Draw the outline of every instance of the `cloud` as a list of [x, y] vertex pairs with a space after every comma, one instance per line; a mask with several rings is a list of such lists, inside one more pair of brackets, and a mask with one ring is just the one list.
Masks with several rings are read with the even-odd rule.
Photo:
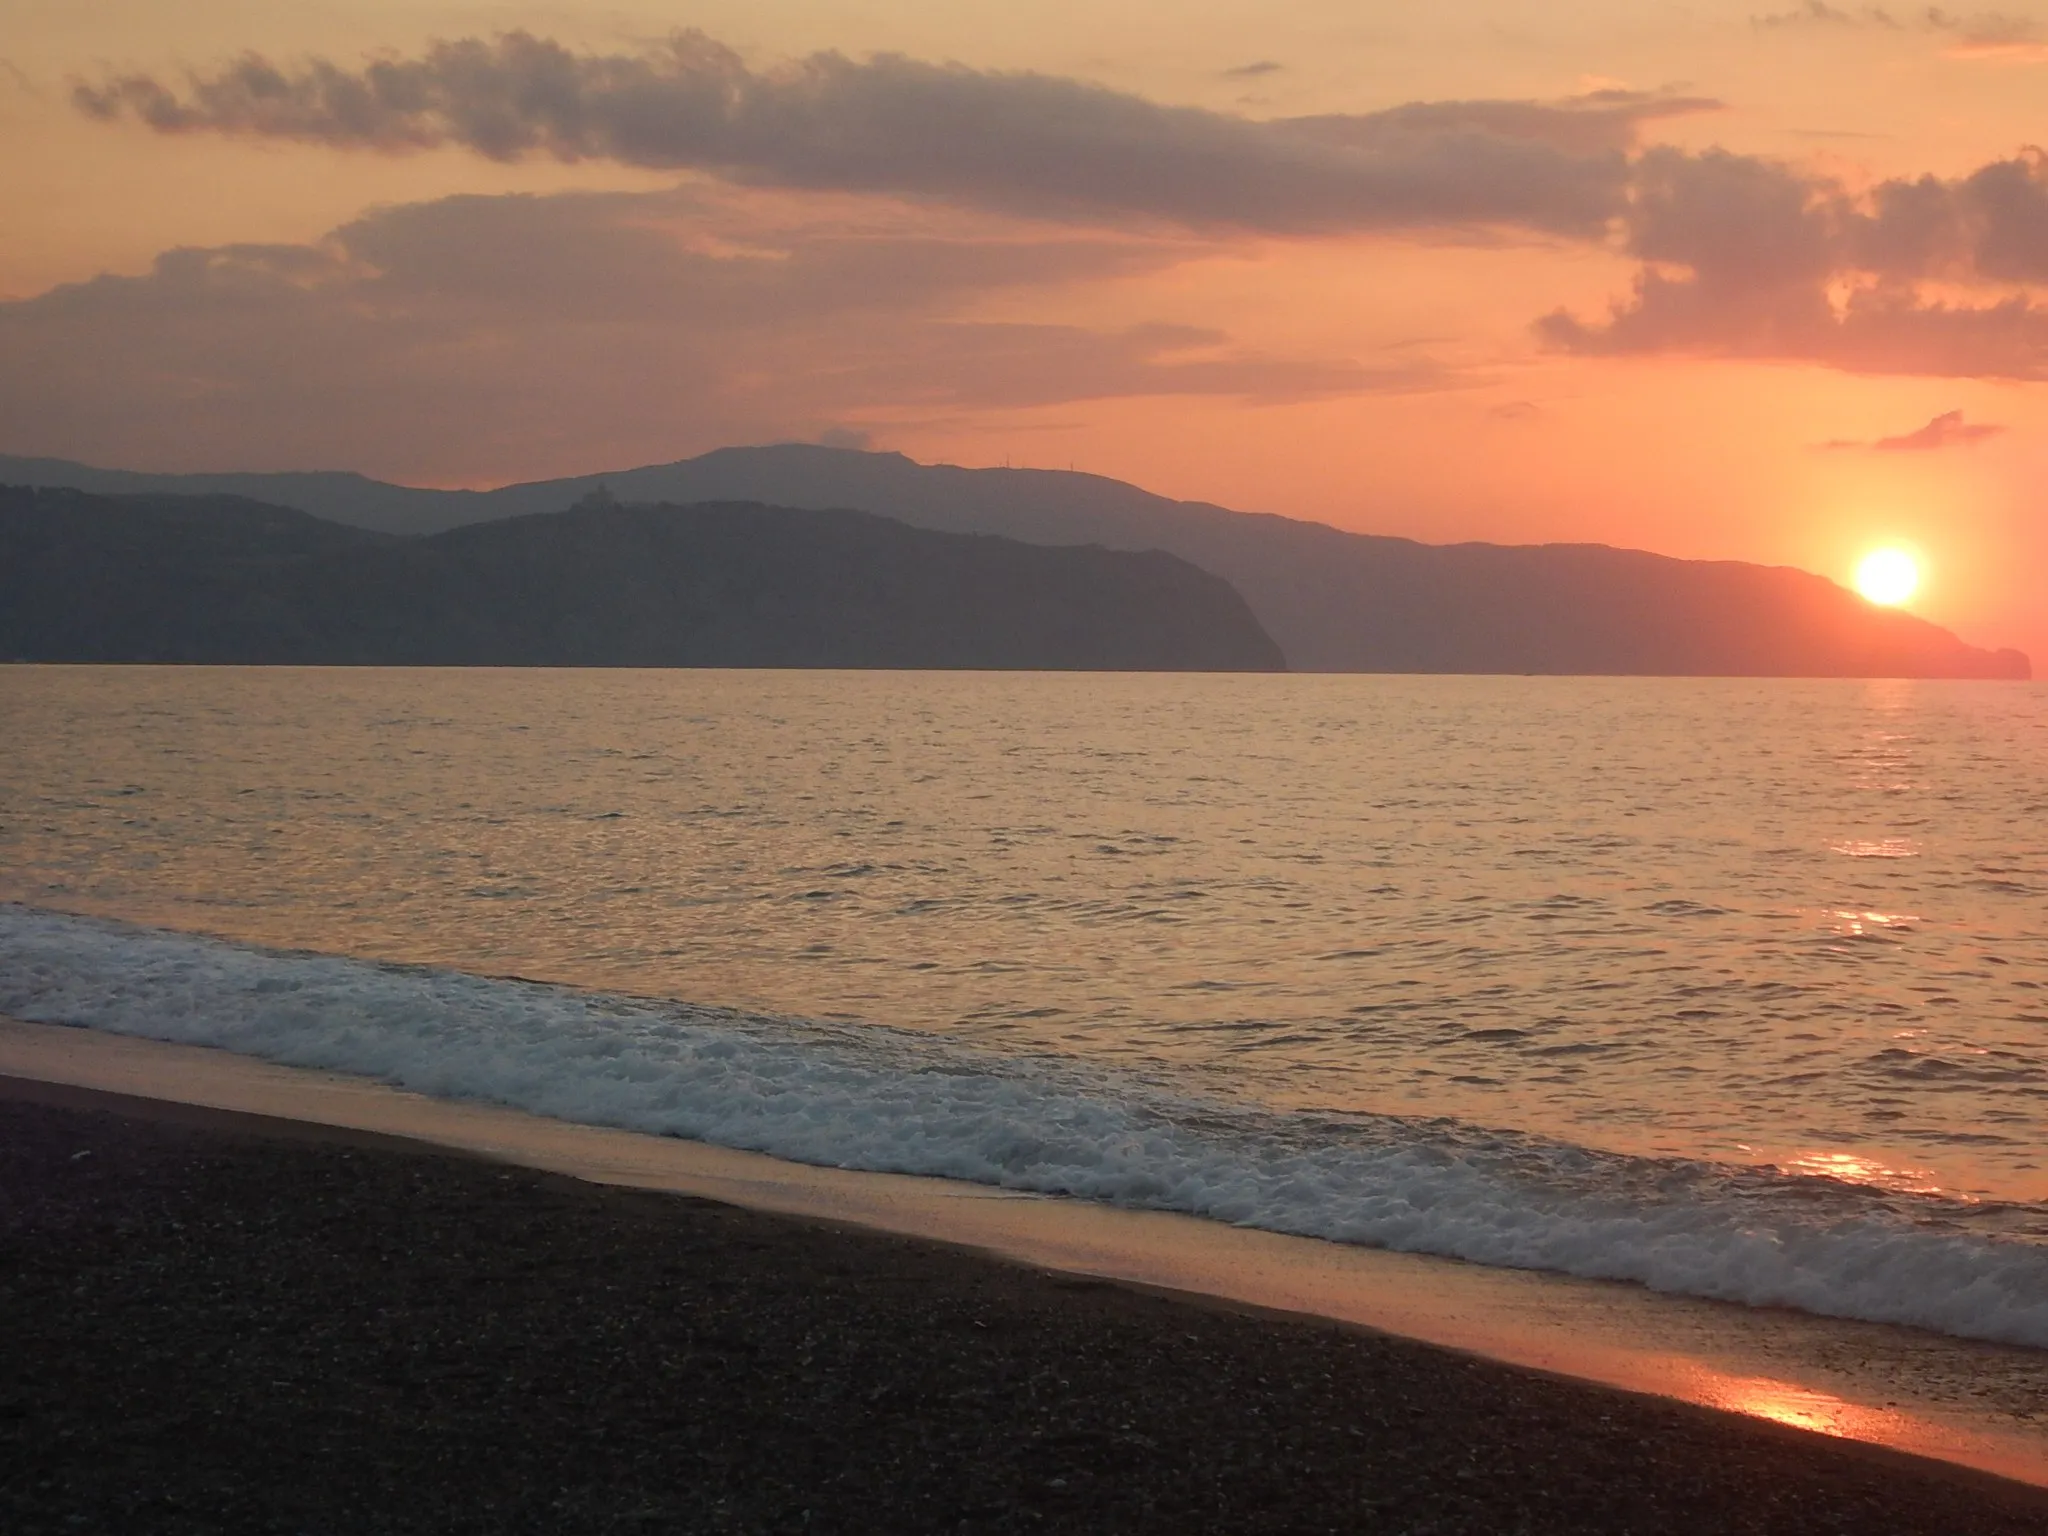
[[1424, 360], [1377, 368], [1342, 357], [1266, 353], [1215, 330], [1151, 322], [1115, 328], [990, 322], [976, 314], [989, 298], [1161, 270], [1211, 249], [1198, 243], [1065, 234], [971, 218], [809, 206], [792, 223], [785, 199], [696, 188], [664, 192], [459, 197], [377, 210], [315, 242], [170, 250], [141, 276], [105, 276], [0, 306], [0, 447], [134, 465], [345, 464], [387, 474], [448, 477], [546, 474], [608, 461], [651, 460], [723, 444], [885, 428], [898, 417], [1024, 409], [1109, 397], [1199, 395], [1265, 402], [1445, 386], [1448, 376]]
[[1980, 12], [1962, 16], [1952, 15], [1937, 7], [1926, 11], [1926, 25], [1932, 30], [1949, 34], [1956, 40], [1943, 50], [1949, 57], [2014, 62], [2037, 62], [2048, 58], [2048, 30], [2037, 20], [1996, 12]]
[[1765, 288], [1720, 285], [1694, 277], [1669, 278], [1647, 270], [1638, 276], [1631, 300], [1615, 305], [1604, 323], [1589, 323], [1561, 309], [1536, 322], [1538, 338], [1555, 350], [1590, 357], [1674, 355], [1731, 359], [1810, 362], [1852, 373], [2048, 380], [2048, 309], [2020, 296], [1985, 305], [1956, 305], [1880, 288], [1858, 289], [1836, 303], [1822, 284]]
[[1721, 111], [1723, 105], [1716, 99], [1607, 88], [1558, 101], [1466, 100], [1412, 103], [1366, 115], [1328, 115], [1276, 120], [1269, 126], [1339, 146], [1368, 150], [1438, 140], [1490, 139], [1541, 144], [1568, 155], [1592, 159], [1620, 155], [1634, 146], [1644, 125], [1661, 119]]
[[[1619, 248], [1640, 262], [1631, 292], [1597, 318], [1556, 311], [1535, 325], [1547, 347], [1584, 356], [1674, 355], [1807, 361], [1850, 371], [2028, 379], [2048, 377], [2048, 314], [2029, 289], [2048, 280], [2048, 156], [2032, 148], [1958, 178], [1894, 178], [1860, 193], [1804, 169], [1751, 155], [1641, 145], [1655, 121], [1717, 109], [1709, 98], [1605, 88], [1560, 101], [1421, 101], [1377, 112], [1270, 119], [1170, 106], [1076, 80], [829, 52], [764, 70], [697, 32], [633, 53], [581, 54], [524, 33], [449, 42], [350, 69], [319, 59], [285, 70], [252, 55], [172, 87], [143, 74], [78, 85], [77, 106], [98, 118], [133, 117], [164, 133], [229, 133], [395, 152], [454, 145], [501, 160], [540, 155], [689, 170], [715, 186], [781, 189], [951, 217], [963, 210], [1067, 230], [1062, 240], [829, 242], [798, 241], [779, 268], [715, 266], [725, 303], [772, 329], [777, 313], [858, 312], [915, 288], [940, 296], [1007, 281], [1056, 281], [1106, 262], [1159, 263], [1175, 242], [1253, 233], [1275, 236], [1516, 231]], [[964, 326], [926, 308], [907, 356], [925, 382], [952, 368], [980, 370], [959, 398], [1060, 397], [1093, 365], [1108, 392], [1239, 392], [1261, 398], [1419, 384], [1398, 372], [1230, 354], [1227, 341], [1138, 326], [1119, 334]], [[518, 285], [522, 270], [577, 260], [622, 267], [573, 297], [588, 309], [645, 293], [656, 311], [693, 287], [648, 285], [640, 263], [668, 272], [674, 254], [624, 235], [604, 255], [498, 259], [545, 235], [484, 234], [482, 252], [444, 252], [443, 267], [471, 274], [438, 301], [448, 312]], [[345, 237], [353, 258], [384, 270], [382, 292], [406, 280], [378, 247], [424, 216], [396, 212]], [[1892, 12], [1815, 3], [1784, 15], [1815, 26], [1891, 25]], [[1932, 11], [1914, 24], [1966, 36], [2019, 35], [2008, 25]], [[925, 389], [877, 357], [867, 376], [894, 397]], [[1010, 383], [989, 371], [1010, 357]]]
[[1966, 423], [1963, 411], [1957, 410], [1938, 415], [1921, 428], [1905, 434], [1868, 441], [1839, 439], [1822, 445], [1829, 450], [1930, 451], [1959, 446], [1971, 446], [2007, 430], [2002, 424]]
[[174, 88], [144, 73], [76, 85], [77, 108], [99, 119], [131, 117], [162, 133], [214, 132], [394, 152], [456, 145], [500, 161], [538, 156], [707, 172], [743, 184], [917, 197], [1023, 215], [1293, 234], [1484, 226], [1595, 236], [1623, 204], [1628, 173], [1624, 151], [1642, 122], [1715, 104], [1611, 91], [1567, 102], [1437, 103], [1370, 114], [1271, 121], [1168, 105], [1073, 79], [931, 64], [892, 54], [857, 60], [829, 52], [760, 72], [702, 33], [686, 32], [636, 54], [585, 55], [518, 31], [495, 38], [433, 43], [420, 57], [376, 59], [354, 70], [320, 58], [288, 71], [252, 54]]
[[1846, 8], [1816, 0], [1805, 0], [1804, 4], [1788, 11], [1752, 16], [1751, 25], [1760, 30], [1882, 31], [1931, 33], [1951, 39], [1940, 51], [1950, 58], [2027, 62], [2048, 60], [2048, 27], [2033, 19], [1995, 11], [1955, 14], [1936, 6], [1902, 15], [1875, 4]]
[[1883, 7], [1866, 5], [1850, 9], [1829, 4], [1822, 0], [1807, 0], [1803, 5], [1789, 11], [1751, 16], [1751, 26], [1765, 30], [1817, 27], [1838, 29], [1871, 28], [1900, 31], [1902, 23]]
[[1259, 60], [1225, 69], [1220, 72], [1223, 78], [1241, 80], [1258, 78], [1284, 71], [1286, 66], [1278, 62], [1270, 60]]
[[1696, 155], [1655, 148], [1638, 159], [1634, 197], [1624, 221], [1627, 249], [1642, 260], [1631, 295], [1595, 322], [1559, 310], [1537, 322], [1538, 336], [1553, 349], [1590, 356], [1679, 355], [1808, 361], [1855, 372], [2034, 379], [2048, 377], [2048, 313], [2024, 287], [2048, 279], [2048, 157], [2034, 149], [1955, 179], [1888, 180], [1861, 197], [1791, 166], [1718, 150]]
[[1891, 279], [1939, 278], [2020, 283], [2048, 282], [2048, 153], [2030, 147], [2009, 159], [1992, 162], [1955, 181], [1928, 176], [1883, 182], [1869, 195], [1868, 210], [1845, 210], [1843, 217], [1849, 259], [1858, 267]]

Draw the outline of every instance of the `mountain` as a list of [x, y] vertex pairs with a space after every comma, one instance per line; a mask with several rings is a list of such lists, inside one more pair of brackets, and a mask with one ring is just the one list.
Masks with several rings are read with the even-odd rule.
[[1166, 550], [1222, 577], [1239, 591], [1294, 670], [2027, 678], [2031, 672], [2021, 653], [1983, 651], [1914, 616], [1876, 608], [1824, 578], [1794, 570], [1728, 562], [1694, 562], [1596, 545], [1429, 545], [1158, 496], [1107, 477], [1054, 471], [923, 466], [900, 455], [792, 444], [716, 451], [681, 463], [475, 492], [416, 490], [345, 475], [133, 476], [54, 461], [0, 459], [0, 478], [40, 483], [159, 490], [235, 488], [338, 520], [391, 532], [416, 532], [563, 508], [601, 486], [630, 501], [755, 501], [788, 507], [861, 509], [936, 530], [995, 534], [1036, 544]]
[[0, 488], [0, 657], [38, 661], [579, 666], [861, 667], [1083, 670], [1279, 670], [1281, 654], [1228, 583], [1166, 553], [1033, 545], [994, 537], [939, 533], [864, 513], [733, 504], [631, 507], [593, 496], [570, 508], [405, 537], [344, 526], [294, 510], [228, 496], [98, 496], [78, 491]]
[[[76, 489], [100, 495], [168, 495], [234, 497], [295, 510], [354, 527], [404, 534], [426, 533], [510, 515], [506, 510], [464, 511], [480, 500], [479, 493], [415, 488], [381, 482], [353, 472], [241, 472], [164, 474], [99, 468], [63, 459], [0, 455], [0, 485]], [[582, 493], [551, 493], [526, 510], [562, 510]]]

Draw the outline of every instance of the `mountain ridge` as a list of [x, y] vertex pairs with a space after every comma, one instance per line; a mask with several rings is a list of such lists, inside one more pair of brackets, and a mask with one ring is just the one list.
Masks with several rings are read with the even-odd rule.
[[728, 504], [626, 506], [594, 497], [562, 511], [496, 519], [414, 538], [348, 527], [295, 510], [228, 496], [102, 496], [83, 491], [0, 488], [0, 657], [37, 661], [375, 665], [593, 666], [1236, 671], [1281, 670], [1282, 655], [1226, 581], [1166, 553], [1054, 547], [920, 529], [871, 514]]
[[674, 463], [468, 492], [398, 487], [340, 471], [164, 477], [44, 460], [0, 460], [0, 480], [30, 474], [132, 487], [259, 488], [285, 505], [384, 531], [415, 533], [560, 508], [602, 487], [626, 501], [749, 501], [796, 508], [865, 510], [938, 531], [992, 534], [1037, 544], [1165, 550], [1223, 578], [1241, 594], [1294, 670], [2029, 678], [2032, 665], [2020, 652], [1980, 650], [1915, 615], [1875, 608], [1825, 578], [1788, 567], [1692, 561], [1598, 544], [1435, 544], [1158, 496], [1122, 481], [1075, 471], [922, 465], [900, 454], [788, 444], [719, 450]]

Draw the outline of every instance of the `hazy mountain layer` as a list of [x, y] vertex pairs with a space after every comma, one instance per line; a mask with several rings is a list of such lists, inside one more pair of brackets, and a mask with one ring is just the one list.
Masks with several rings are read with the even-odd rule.
[[2018, 651], [1985, 652], [1912, 615], [1877, 609], [1823, 577], [1785, 568], [1687, 561], [1596, 545], [1436, 546], [1160, 497], [1119, 481], [1069, 472], [925, 466], [896, 454], [783, 445], [721, 450], [675, 464], [480, 492], [412, 490], [345, 474], [142, 476], [50, 461], [0, 459], [0, 478], [97, 489], [233, 491], [374, 529], [415, 532], [562, 508], [601, 484], [632, 501], [757, 501], [781, 506], [862, 509], [932, 529], [996, 534], [1033, 543], [1167, 550], [1223, 577], [1239, 591], [1295, 670], [2026, 678], [2030, 663]]
[[1036, 546], [998, 538], [940, 534], [867, 514], [731, 504], [626, 507], [591, 499], [568, 510], [472, 525], [417, 539], [378, 534], [238, 497], [101, 496], [0, 488], [0, 657], [42, 661], [611, 666], [849, 667], [1089, 670], [1275, 670], [1283, 664], [1278, 650], [1228, 583], [1169, 554]]

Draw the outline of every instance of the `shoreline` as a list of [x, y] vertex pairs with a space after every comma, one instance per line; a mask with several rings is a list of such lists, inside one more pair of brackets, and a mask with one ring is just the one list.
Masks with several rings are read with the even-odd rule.
[[1223, 1226], [1191, 1217], [1128, 1211], [939, 1180], [816, 1168], [707, 1145], [554, 1121], [490, 1106], [429, 1099], [361, 1079], [283, 1067], [219, 1051], [0, 1018], [0, 1072], [19, 1079], [6, 1096], [41, 1093], [30, 1082], [153, 1100], [171, 1113], [259, 1115], [274, 1135], [379, 1137], [625, 1187], [670, 1191], [787, 1217], [920, 1239], [1051, 1273], [1090, 1277], [1191, 1303], [1277, 1318], [1316, 1318], [1648, 1397], [1731, 1411], [2039, 1485], [2048, 1482], [2048, 1363], [2037, 1353], [1891, 1328], [1659, 1295], [1635, 1286], [1484, 1267]]
[[608, 1187], [383, 1135], [16, 1079], [4, 1086], [0, 1163], [8, 1196], [0, 1286], [17, 1318], [13, 1377], [0, 1392], [0, 1510], [16, 1530], [1255, 1530], [1811, 1532], [2034, 1532], [2048, 1519], [2048, 1490], [1874, 1447], [1542, 1374], [1371, 1331], [1032, 1269], [941, 1244], [675, 1195]]

